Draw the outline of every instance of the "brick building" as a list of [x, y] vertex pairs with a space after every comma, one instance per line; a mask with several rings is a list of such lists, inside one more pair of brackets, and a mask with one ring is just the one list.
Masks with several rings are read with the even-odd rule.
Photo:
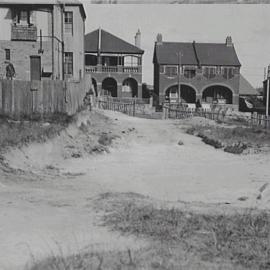
[[144, 51], [140, 49], [141, 34], [139, 30], [135, 36], [135, 45], [129, 43], [101, 29], [98, 29], [85, 35], [85, 72], [91, 74], [92, 78], [92, 82], [95, 88], [96, 94], [100, 93], [102, 90], [106, 90], [112, 97], [142, 97], [142, 58]]
[[6, 78], [6, 67], [10, 62], [14, 66], [16, 74], [15, 79], [28, 80], [53, 79], [61, 79], [80, 80], [84, 75], [84, 26], [86, 15], [82, 4], [76, 0], [49, 0], [40, 2], [31, 0], [25, 1], [21, 0], [14, 1], [0, 0], [0, 22], [1, 26], [0, 39], [0, 78]]
[[[241, 65], [238, 59], [231, 37], [227, 37], [225, 43], [198, 43], [194, 41], [190, 43], [176, 42], [163, 42], [161, 34], [158, 34], [155, 44], [153, 60], [154, 68], [154, 92], [158, 95], [160, 103], [173, 97], [178, 100], [179, 85], [180, 83], [181, 102], [195, 103], [198, 98], [202, 102], [209, 103], [232, 104], [238, 106], [239, 100], [240, 72]], [[177, 72], [180, 68], [180, 74]]]

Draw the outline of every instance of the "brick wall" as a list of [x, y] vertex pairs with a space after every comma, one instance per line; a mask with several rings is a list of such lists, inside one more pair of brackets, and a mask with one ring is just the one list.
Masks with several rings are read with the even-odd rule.
[[91, 74], [92, 78], [96, 80], [97, 84], [97, 89], [99, 92], [102, 88], [102, 81], [107, 78], [110, 77], [116, 80], [117, 84], [117, 96], [120, 97], [125, 96], [125, 93], [122, 93], [122, 85], [125, 79], [130, 78], [132, 78], [136, 80], [138, 84], [138, 98], [142, 98], [142, 74], [138, 73], [128, 74], [130, 73], [120, 73], [122, 72], [117, 73], [113, 73], [109, 74], [109, 73], [104, 72], [102, 73], [93, 73]]
[[[180, 79], [181, 84], [187, 85], [193, 87], [196, 92], [196, 98], [201, 99], [203, 90], [209, 86], [216, 85], [221, 85], [227, 87], [232, 90], [233, 96], [233, 104], [238, 104], [239, 96], [239, 83], [240, 77], [237, 73], [233, 78], [229, 79], [224, 79], [222, 75], [217, 75], [213, 78], [209, 79], [204, 77], [202, 73], [195, 75], [195, 77], [191, 79], [186, 78], [181, 74]], [[158, 64], [155, 64], [154, 67], [155, 72], [154, 77], [154, 83], [155, 91], [157, 91], [162, 99], [165, 95], [166, 90], [171, 86], [178, 84], [178, 77], [177, 75], [171, 78], [170, 78], [164, 74], [160, 74], [159, 71]]]

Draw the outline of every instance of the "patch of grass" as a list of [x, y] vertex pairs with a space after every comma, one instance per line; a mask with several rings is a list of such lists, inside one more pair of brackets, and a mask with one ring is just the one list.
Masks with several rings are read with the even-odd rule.
[[180, 245], [184, 245], [184, 249], [194, 252], [200, 256], [202, 261], [213, 261], [222, 260], [249, 269], [270, 269], [270, 213], [250, 210], [243, 213], [220, 215], [201, 214], [182, 211], [178, 209], [162, 209], [156, 208], [150, 205], [139, 205], [132, 201], [128, 203], [120, 203], [112, 208], [103, 218], [103, 225], [126, 234], [130, 234], [156, 241], [174, 247]]
[[56, 114], [47, 117], [40, 120], [40, 119], [29, 121], [25, 120], [15, 121], [7, 118], [1, 117], [0, 120], [0, 148], [3, 149], [10, 146], [21, 146], [27, 144], [31, 142], [43, 142], [57, 135], [73, 121], [72, 117], [62, 114]]
[[178, 246], [172, 247], [165, 244], [156, 243], [147, 247], [134, 250], [129, 249], [119, 252], [115, 251], [107, 252], [83, 252], [66, 257], [62, 256], [52, 256], [41, 261], [34, 263], [32, 267], [25, 268], [28, 270], [180, 270], [185, 269], [214, 270], [218, 269], [235, 270], [245, 270], [240, 266], [233, 266], [221, 260], [218, 267], [214, 264], [209, 262], [200, 261], [196, 255], [197, 254], [190, 254], [184, 251]]
[[236, 154], [241, 154], [245, 149], [250, 148], [259, 148], [270, 145], [270, 131], [265, 129], [257, 128], [244, 127], [238, 126], [239, 127], [225, 126], [227, 127], [217, 125], [213, 126], [194, 125], [186, 130], [186, 133], [201, 137], [205, 143], [209, 144], [217, 148], [223, 148], [224, 146], [224, 151]]
[[79, 252], [70, 256], [57, 256], [53, 255], [32, 265], [26, 270], [64, 270], [68, 269], [81, 270], [89, 269], [98, 270], [130, 270], [149, 269], [168, 270], [191, 269], [209, 270], [220, 269], [233, 270], [256, 269], [265, 270], [270, 268], [270, 254], [269, 235], [270, 217], [269, 213], [252, 210], [237, 214], [215, 215], [187, 212], [176, 209], [157, 208], [152, 205], [147, 198], [133, 193], [104, 193], [96, 201], [96, 207], [105, 212], [102, 219], [103, 225], [127, 235], [133, 235], [148, 241], [149, 245], [135, 250], [128, 249], [124, 251]]

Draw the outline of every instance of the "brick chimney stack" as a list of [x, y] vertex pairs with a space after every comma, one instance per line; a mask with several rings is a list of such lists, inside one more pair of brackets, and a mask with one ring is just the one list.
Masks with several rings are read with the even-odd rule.
[[226, 39], [226, 46], [228, 47], [232, 47], [233, 45], [231, 36], [227, 36]]
[[162, 39], [162, 35], [163, 34], [159, 33], [157, 35], [156, 41], [157, 45], [161, 45], [163, 43]]
[[139, 28], [135, 36], [135, 46], [139, 48], [141, 48], [141, 33]]

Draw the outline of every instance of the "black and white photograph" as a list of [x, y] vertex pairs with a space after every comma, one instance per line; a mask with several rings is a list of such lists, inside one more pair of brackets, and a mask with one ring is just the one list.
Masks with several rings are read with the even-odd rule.
[[34, 0], [0, 0], [0, 270], [270, 270], [270, 29], [270, 0]]

